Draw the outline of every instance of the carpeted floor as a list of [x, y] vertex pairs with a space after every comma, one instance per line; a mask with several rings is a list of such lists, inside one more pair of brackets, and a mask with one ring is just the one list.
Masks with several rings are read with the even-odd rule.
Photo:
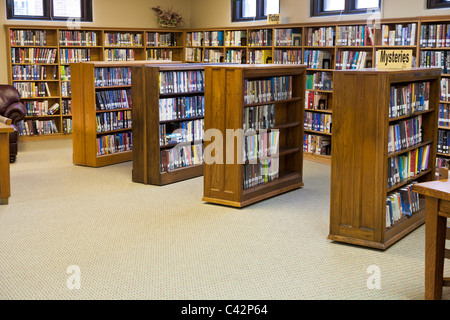
[[[211, 299], [326, 300], [330, 299], [419, 300], [424, 298], [424, 227], [420, 228], [384, 252], [336, 243], [328, 242], [330, 166], [305, 162], [305, 188], [262, 202], [241, 210], [202, 203], [203, 179], [199, 178], [165, 187], [158, 187], [135, 184], [131, 181], [132, 162], [97, 169], [73, 166], [71, 140], [41, 142], [21, 142], [18, 161], [11, 166], [12, 194], [8, 206], [0, 206], [0, 299], [182, 299], [207, 300]], [[370, 266], [378, 266], [381, 273], [381, 289], [369, 289], [366, 282], [371, 275], [366, 272]], [[71, 265], [79, 269], [80, 289], [71, 291], [66, 283], [74, 278], [66, 271]], [[450, 291], [445, 289], [445, 298], [450, 299]], [[450, 268], [446, 264], [446, 272], [450, 275]]]

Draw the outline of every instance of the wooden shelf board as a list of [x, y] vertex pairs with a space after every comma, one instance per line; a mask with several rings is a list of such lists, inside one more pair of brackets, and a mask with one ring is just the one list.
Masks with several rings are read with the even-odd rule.
[[277, 101], [273, 101], [257, 103], [248, 104], [244, 104], [244, 108], [259, 106], [265, 105], [269, 105], [276, 104], [274, 105], [288, 103], [293, 102], [300, 101], [303, 99], [300, 97], [294, 97], [294, 98], [283, 100]]
[[324, 113], [327, 114], [333, 114], [333, 111], [331, 110], [323, 110], [309, 109], [305, 109], [306, 112]]
[[387, 193], [390, 193], [398, 189], [407, 185], [415, 180], [416, 180], [427, 174], [428, 174], [433, 171], [431, 169], [427, 169], [419, 174], [406, 180], [390, 188], [388, 188]]
[[304, 152], [304, 160], [310, 161], [323, 164], [331, 165], [331, 161], [332, 161], [331, 155], [323, 155]]
[[406, 119], [414, 117], [420, 115], [434, 112], [434, 109], [429, 110], [423, 111], [413, 113], [413, 114], [402, 116], [394, 118], [390, 118], [389, 121], [390, 123]]
[[402, 150], [387, 154], [387, 158], [391, 158], [408, 152], [413, 150], [418, 149], [427, 145], [432, 145], [434, 141], [430, 140], [428, 140], [426, 141]]

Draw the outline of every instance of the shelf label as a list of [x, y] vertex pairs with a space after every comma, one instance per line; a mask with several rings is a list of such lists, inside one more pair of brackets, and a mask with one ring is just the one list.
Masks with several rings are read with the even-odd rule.
[[281, 15], [279, 14], [268, 14], [268, 23], [269, 25], [274, 24], [280, 24], [281, 19]]
[[377, 69], [412, 69], [413, 51], [411, 50], [387, 50], [383, 49], [377, 51]]

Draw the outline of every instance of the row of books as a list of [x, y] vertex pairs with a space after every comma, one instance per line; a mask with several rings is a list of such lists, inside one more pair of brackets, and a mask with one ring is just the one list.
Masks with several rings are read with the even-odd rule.
[[302, 45], [301, 38], [301, 29], [276, 29], [275, 28], [274, 33], [275, 46], [300, 46]]
[[58, 36], [60, 46], [97, 46], [98, 42], [97, 41], [97, 33], [93, 31], [84, 31], [64, 30], [60, 30], [59, 33], [59, 38]]
[[303, 61], [307, 68], [314, 69], [332, 69], [332, 56], [330, 52], [321, 50], [305, 50], [304, 57]]
[[248, 46], [254, 47], [267, 46], [272, 46], [272, 30], [270, 29], [264, 29], [260, 30], [255, 30], [249, 31], [248, 38]]
[[223, 31], [205, 31], [204, 36], [204, 45], [208, 47], [209, 46], [223, 46], [224, 44], [224, 35]]
[[172, 61], [173, 59], [173, 54], [172, 50], [166, 49], [149, 49], [151, 50], [147, 50], [147, 54], [146, 59], [149, 60], [161, 60]]
[[123, 109], [127, 109], [132, 107], [131, 94], [131, 89], [125, 90], [114, 90], [100, 91], [96, 91], [95, 96], [96, 94], [96, 110], [106, 110]]
[[372, 46], [374, 43], [374, 34], [373, 29], [368, 26], [338, 26], [336, 30], [336, 42], [337, 46]]
[[446, 130], [438, 130], [437, 147], [437, 152], [440, 154], [450, 154], [450, 131]]
[[248, 52], [248, 63], [251, 64], [269, 64], [273, 62], [272, 51], [273, 50], [252, 50]]
[[46, 80], [47, 76], [47, 71], [46, 66], [38, 65], [14, 65], [13, 64], [12, 69], [13, 80]]
[[105, 49], [104, 52], [104, 60], [107, 61], [134, 61], [136, 57], [136, 55], [135, 50], [131, 49]]
[[245, 50], [237, 50], [231, 49], [233, 50], [228, 50], [226, 51], [225, 62], [228, 63], [240, 63], [245, 64], [246, 60], [246, 55]]
[[333, 87], [333, 74], [330, 72], [315, 72], [312, 74], [307, 74], [307, 81], [306, 86], [307, 90], [315, 90], [332, 91]]
[[155, 47], [164, 46], [177, 46], [175, 33], [169, 33], [149, 32], [147, 33], [146, 34], [146, 40], [147, 46]]
[[331, 114], [327, 114], [311, 112], [305, 112], [304, 128], [307, 130], [311, 130], [313, 131], [327, 133], [331, 134], [332, 132], [332, 116]]
[[189, 93], [202, 92], [204, 89], [204, 70], [194, 70], [190, 71], [160, 71], [160, 94], [185, 93]]
[[323, 27], [316, 29], [310, 28], [308, 29], [307, 40], [307, 46], [334, 46], [335, 44], [335, 31], [333, 27]]
[[97, 156], [101, 156], [119, 153], [133, 150], [133, 136], [131, 131], [127, 132], [110, 135], [105, 135], [97, 138]]
[[336, 57], [336, 70], [342, 70], [361, 69], [366, 68], [367, 62], [372, 60], [372, 55], [370, 52], [362, 51], [338, 51]]
[[423, 130], [422, 126], [423, 122], [422, 115], [406, 120], [401, 121], [395, 124], [389, 126], [388, 151], [388, 153], [394, 153], [414, 146], [423, 142]]
[[448, 78], [441, 78], [441, 95], [440, 99], [441, 101], [450, 102], [450, 79]]
[[396, 24], [393, 30], [390, 29], [390, 26], [386, 25], [382, 25], [382, 46], [412, 46], [416, 45], [417, 25], [416, 23], [410, 23], [404, 25], [400, 24]]
[[205, 50], [204, 51], [204, 62], [207, 63], [218, 63], [223, 62], [223, 52], [220, 50], [213, 50], [207, 49]]
[[143, 46], [143, 35], [140, 33], [105, 33], [104, 36], [104, 42], [105, 46], [125, 46], [129, 47], [134, 46]]
[[257, 134], [253, 134], [244, 136], [243, 147], [243, 153], [242, 164], [248, 161], [253, 162], [257, 160], [264, 160], [265, 158], [278, 156], [279, 152], [279, 130], [274, 130], [269, 132], [260, 132]]
[[439, 169], [443, 168], [450, 169], [450, 160], [446, 158], [443, 158], [438, 156], [436, 159], [436, 170], [435, 174], [436, 180], [439, 180]]
[[73, 123], [72, 119], [68, 118], [64, 118], [62, 121], [63, 129], [63, 133], [65, 134], [69, 134], [73, 133]]
[[47, 46], [47, 34], [45, 30], [10, 30], [10, 44], [14, 46]]
[[270, 129], [275, 127], [275, 107], [274, 103], [269, 105], [257, 106], [244, 108], [243, 113], [243, 130], [244, 132], [260, 130]]
[[191, 96], [187, 97], [165, 98], [159, 100], [159, 121], [167, 121], [183, 119], [194, 117], [200, 117], [204, 116], [205, 101], [203, 96]]
[[293, 89], [292, 76], [284, 76], [280, 77], [272, 77], [267, 79], [257, 80], [245, 80], [244, 96], [244, 100], [245, 104], [263, 103], [273, 101], [279, 101], [284, 100], [291, 99], [293, 95]]
[[450, 105], [448, 104], [440, 104], [439, 107], [439, 113], [438, 126], [441, 127], [445, 127], [450, 128]]
[[71, 111], [72, 101], [70, 100], [63, 100], [62, 103], [62, 114], [65, 115], [71, 115]]
[[55, 120], [47, 120], [43, 121], [37, 120], [23, 120], [17, 123], [18, 127], [19, 134], [22, 136], [29, 136], [48, 135], [58, 133], [58, 128], [57, 128]]
[[428, 170], [428, 164], [430, 153], [430, 145], [413, 150], [401, 155], [388, 158], [388, 189], [392, 188], [401, 183], [410, 179], [412, 179], [422, 172]]
[[243, 189], [248, 189], [262, 184], [271, 182], [279, 178], [279, 157], [263, 160], [256, 164], [247, 164], [243, 165]]
[[203, 140], [204, 128], [204, 119], [199, 120], [179, 122], [175, 124], [160, 124], [160, 146], [164, 146], [177, 144], [187, 142], [199, 141]]
[[403, 217], [409, 217], [418, 212], [422, 209], [418, 194], [412, 191], [413, 185], [417, 183], [415, 181], [401, 189], [396, 192], [389, 195], [386, 200], [386, 228], [390, 228], [392, 226]]
[[420, 47], [450, 47], [450, 24], [422, 24], [419, 44], [420, 42]]
[[91, 53], [90, 49], [60, 49], [60, 62], [63, 64], [75, 63], [82, 62], [86, 62], [91, 60]]
[[97, 129], [97, 133], [101, 133], [118, 130], [127, 129], [132, 129], [132, 115], [130, 110], [126, 111], [122, 111], [108, 112], [97, 113], [96, 116]]
[[127, 86], [131, 85], [131, 68], [127, 67], [104, 67], [100, 68], [94, 68], [95, 80], [95, 87], [121, 86]]
[[174, 148], [166, 150], [161, 150], [161, 172], [170, 172], [175, 170], [181, 168], [189, 167], [203, 164], [203, 143], [199, 144], [190, 145], [182, 146], [178, 146]]
[[203, 50], [199, 48], [185, 48], [185, 59], [186, 61], [195, 62], [202, 62], [203, 56]]
[[70, 81], [71, 79], [71, 77], [70, 66], [61, 65], [60, 68], [60, 79], [63, 81]]
[[61, 85], [61, 95], [64, 97], [70, 97], [71, 95], [71, 82], [62, 82]]
[[391, 92], [389, 114], [389, 118], [394, 118], [412, 114], [416, 112], [424, 111], [429, 110], [430, 88], [430, 82], [415, 82], [407, 85], [399, 86], [391, 86]]
[[450, 73], [450, 53], [446, 51], [427, 51], [425, 50], [420, 52], [420, 67], [424, 68], [437, 67], [442, 68], [442, 72], [446, 74]]
[[55, 63], [56, 59], [57, 51], [56, 49], [44, 48], [11, 48], [11, 59], [12, 63], [49, 63], [47, 64]]
[[225, 34], [225, 38], [224, 43], [225, 41], [225, 46], [236, 47], [242, 46], [246, 46], [247, 42], [247, 32], [245, 31], [226, 31]]
[[274, 57], [273, 62], [276, 64], [302, 64], [302, 51], [300, 50], [275, 50], [274, 53]]
[[51, 93], [47, 82], [14, 82], [13, 84], [14, 86], [20, 94], [22, 98], [43, 97], [51, 97]]
[[316, 135], [310, 134], [304, 134], [303, 147], [303, 151], [307, 153], [321, 155], [331, 155], [331, 137], [327, 136]]
[[307, 110], [328, 110], [328, 95], [327, 93], [312, 91], [306, 91], [305, 108]]
[[190, 32], [186, 34], [186, 46], [203, 46], [203, 40], [204, 35], [203, 32]]
[[48, 100], [44, 101], [24, 101], [23, 103], [27, 111], [27, 116], [38, 116], [53, 115], [57, 113], [59, 111], [60, 107], [59, 103], [54, 103], [50, 105]]

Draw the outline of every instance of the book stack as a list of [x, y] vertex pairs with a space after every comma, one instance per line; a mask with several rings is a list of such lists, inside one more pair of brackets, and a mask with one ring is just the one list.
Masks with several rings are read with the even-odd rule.
[[73, 123], [72, 119], [68, 118], [64, 118], [62, 123], [63, 127], [63, 133], [65, 134], [69, 134], [73, 133]]
[[121, 86], [127, 86], [131, 85], [131, 69], [128, 67], [121, 67], [107, 68], [102, 67], [102, 68], [94, 68], [95, 78], [95, 87]]
[[336, 40], [337, 46], [372, 46], [374, 43], [374, 36], [373, 29], [367, 26], [338, 26], [336, 30]]
[[172, 61], [173, 57], [173, 53], [172, 50], [166, 49], [151, 49], [147, 50], [147, 60], [153, 61], [158, 60]]
[[333, 77], [332, 73], [328, 72], [315, 72], [315, 73], [307, 75], [307, 79], [306, 88], [309, 90], [320, 90], [329, 91], [333, 90], [333, 80], [332, 82]]
[[333, 27], [323, 27], [316, 29], [310, 28], [308, 29], [307, 40], [307, 46], [334, 46], [335, 44], [335, 31]]
[[275, 45], [278, 46], [301, 46], [302, 42], [301, 41], [301, 30], [299, 29], [276, 29], [274, 30], [275, 34], [274, 36], [275, 38]]
[[203, 50], [200, 48], [185, 48], [185, 60], [191, 62], [202, 62], [203, 56]]
[[62, 114], [65, 115], [71, 115], [72, 112], [71, 111], [72, 101], [70, 100], [63, 100], [62, 103]]
[[372, 60], [372, 56], [370, 52], [362, 51], [338, 51], [336, 58], [336, 70], [342, 70], [361, 69], [366, 68], [367, 62]]
[[393, 153], [398, 152], [402, 150], [407, 149], [423, 142], [423, 134], [422, 119], [422, 115], [406, 120], [397, 123], [389, 126], [388, 151], [388, 153]]
[[23, 120], [23, 121], [18, 122], [19, 135], [24, 136], [32, 136], [47, 135], [51, 134], [58, 133], [58, 128], [57, 130], [56, 124], [54, 120], [48, 120], [44, 121], [36, 120]]
[[173, 33], [166, 33], [152, 32], [148, 32], [146, 35], [146, 40], [147, 46], [153, 47], [166, 46], [177, 46], [175, 34]]
[[77, 63], [82, 62], [86, 62], [91, 60], [91, 53], [89, 49], [60, 49], [60, 60], [61, 64]]
[[159, 100], [159, 121], [167, 121], [183, 119], [194, 117], [200, 117], [204, 116], [204, 107], [205, 102], [203, 96], [191, 96], [187, 97], [165, 98]]
[[332, 115], [319, 113], [305, 112], [305, 116], [304, 129], [309, 130], [331, 134], [332, 132]]
[[71, 79], [70, 66], [66, 66], [62, 65], [61, 67], [60, 65], [60, 79], [63, 81], [70, 81]]
[[135, 59], [135, 51], [132, 49], [105, 49], [104, 54], [105, 61], [134, 61]]
[[420, 42], [420, 47], [427, 47], [431, 48], [440, 47], [450, 47], [450, 24], [432, 24], [428, 25], [426, 24], [421, 25]]
[[226, 31], [225, 34], [225, 46], [232, 47], [246, 46], [247, 42], [246, 40], [247, 38], [247, 32], [245, 31]]
[[450, 102], [450, 82], [448, 78], [441, 78], [441, 96], [440, 100], [446, 102]]
[[203, 32], [188, 32], [186, 35], [186, 46], [196, 46], [198, 47], [203, 46], [204, 35]]
[[97, 46], [97, 33], [90, 31], [79, 31], [63, 30], [59, 30], [59, 42], [60, 46]]
[[256, 164], [247, 164], [243, 165], [243, 190], [248, 189], [260, 185], [271, 182], [279, 178], [279, 157], [274, 157], [276, 158], [265, 159]]
[[409, 115], [417, 112], [429, 110], [430, 88], [430, 82], [421, 82], [415, 83], [415, 82], [405, 86], [391, 86], [391, 99], [390, 103], [389, 114], [390, 118], [394, 118]]
[[12, 63], [27, 63], [34, 64], [43, 63], [52, 64], [56, 62], [57, 49], [43, 48], [11, 48], [11, 59]]
[[287, 76], [285, 77], [272, 77], [268, 79], [260, 80], [245, 80], [244, 98], [244, 102], [247, 104], [263, 103], [273, 101], [287, 100], [292, 98], [292, 76]]
[[207, 63], [218, 63], [222, 62], [223, 58], [223, 51], [221, 50], [212, 50], [208, 49], [204, 51], [204, 62]]
[[47, 82], [38, 82], [40, 83], [30, 82], [22, 83], [14, 82], [14, 84], [13, 84], [16, 89], [20, 94], [22, 98], [48, 97], [51, 97], [51, 93], [49, 88]]
[[122, 109], [126, 109], [131, 108], [131, 90], [119, 90], [97, 91], [95, 92], [96, 98], [96, 110], [107, 110]]
[[412, 186], [418, 182], [414, 182], [400, 189], [396, 192], [389, 195], [386, 200], [386, 228], [389, 228], [393, 225], [403, 217], [411, 217], [415, 213], [419, 212], [423, 207], [419, 200], [419, 195], [412, 191]]
[[192, 71], [160, 71], [160, 94], [186, 93], [190, 93], [201, 92], [204, 90], [204, 74], [203, 70], [196, 70]]
[[304, 60], [304, 64], [308, 67], [306, 68], [315, 69], [332, 69], [332, 57], [331, 53], [327, 51], [315, 50], [305, 50]]
[[249, 31], [249, 34], [248, 45], [252, 47], [271, 46], [272, 46], [272, 30], [270, 29], [263, 29], [259, 30], [253, 30]]
[[160, 146], [166, 146], [175, 145], [181, 143], [199, 141], [203, 141], [204, 123], [204, 119], [200, 119], [198, 120], [190, 121], [186, 121], [174, 123], [160, 124]]
[[104, 42], [105, 46], [113, 46], [134, 47], [138, 47], [143, 45], [143, 35], [140, 33], [133, 34], [131, 33], [105, 33], [104, 38]]
[[442, 73], [446, 74], [450, 73], [450, 57], [448, 52], [446, 51], [429, 51], [423, 50], [425, 51], [420, 51], [420, 67], [424, 68], [428, 68], [437, 67], [442, 68]]
[[438, 126], [441, 127], [445, 127], [450, 128], [450, 105], [446, 104], [440, 104], [439, 107], [439, 113]]
[[272, 50], [250, 50], [248, 54], [248, 63], [251, 64], [271, 64], [273, 60], [272, 54]]
[[300, 50], [275, 50], [274, 53], [274, 63], [277, 64], [302, 64], [302, 51]]
[[120, 133], [112, 135], [107, 135], [97, 138], [97, 156], [101, 156], [130, 151], [133, 149], [132, 138], [132, 132], [127, 132], [125, 133]]
[[243, 146], [243, 157], [242, 159], [243, 163], [248, 162], [256, 162], [259, 160], [261, 161], [268, 158], [274, 157], [278, 157], [279, 153], [279, 130], [273, 130], [269, 132], [260, 132], [257, 134], [252, 133], [244, 135]]
[[430, 145], [428, 145], [423, 147], [413, 150], [401, 155], [388, 158], [388, 189], [392, 188], [406, 180], [412, 179], [422, 172], [428, 170], [428, 164], [430, 153]]
[[306, 91], [305, 108], [307, 110], [328, 110], [328, 95], [327, 93], [312, 91]]
[[436, 180], [439, 180], [439, 169], [443, 168], [450, 169], [450, 160], [445, 158], [437, 157], [436, 160], [436, 170], [435, 174]]
[[438, 152], [439, 154], [443, 154], [447, 155], [450, 154], [450, 131], [446, 130], [438, 130], [437, 153]]
[[404, 25], [400, 24], [396, 24], [391, 31], [390, 25], [382, 25], [382, 46], [416, 46], [417, 26], [416, 22]]
[[261, 130], [265, 130], [269, 129], [274, 128], [275, 124], [275, 105], [271, 104], [272, 105], [268, 105], [248, 107], [244, 109], [243, 126], [243, 131], [245, 132]]
[[45, 101], [24, 101], [23, 103], [26, 109], [27, 109], [27, 113], [26, 116], [39, 116], [46, 115], [48, 112], [49, 104], [47, 100]]
[[14, 46], [47, 46], [47, 34], [45, 30], [10, 30], [10, 44]]
[[46, 66], [34, 65], [13, 65], [12, 68], [13, 80], [18, 80], [16, 81], [25, 80], [46, 80], [47, 76], [47, 71]]
[[170, 172], [177, 169], [182, 168], [203, 164], [203, 144], [193, 144], [195, 145], [178, 146], [174, 148], [167, 150], [161, 150], [161, 158], [160, 162], [161, 166], [161, 172]]
[[97, 127], [97, 133], [103, 133], [105, 132], [132, 128], [131, 111], [118, 111], [114, 112], [109, 112], [97, 113], [96, 117]]
[[211, 46], [223, 46], [224, 44], [224, 35], [223, 31], [205, 31], [205, 35], [204, 44], [206, 47]]
[[237, 50], [233, 49], [231, 50], [227, 50], [225, 60], [225, 62], [230, 63], [245, 63], [246, 53], [245, 55], [245, 50]]
[[303, 149], [304, 152], [312, 154], [323, 155], [331, 155], [331, 137], [327, 136], [323, 136], [310, 134], [304, 134]]
[[62, 82], [61, 85], [61, 95], [64, 97], [70, 97], [71, 95], [71, 82]]

